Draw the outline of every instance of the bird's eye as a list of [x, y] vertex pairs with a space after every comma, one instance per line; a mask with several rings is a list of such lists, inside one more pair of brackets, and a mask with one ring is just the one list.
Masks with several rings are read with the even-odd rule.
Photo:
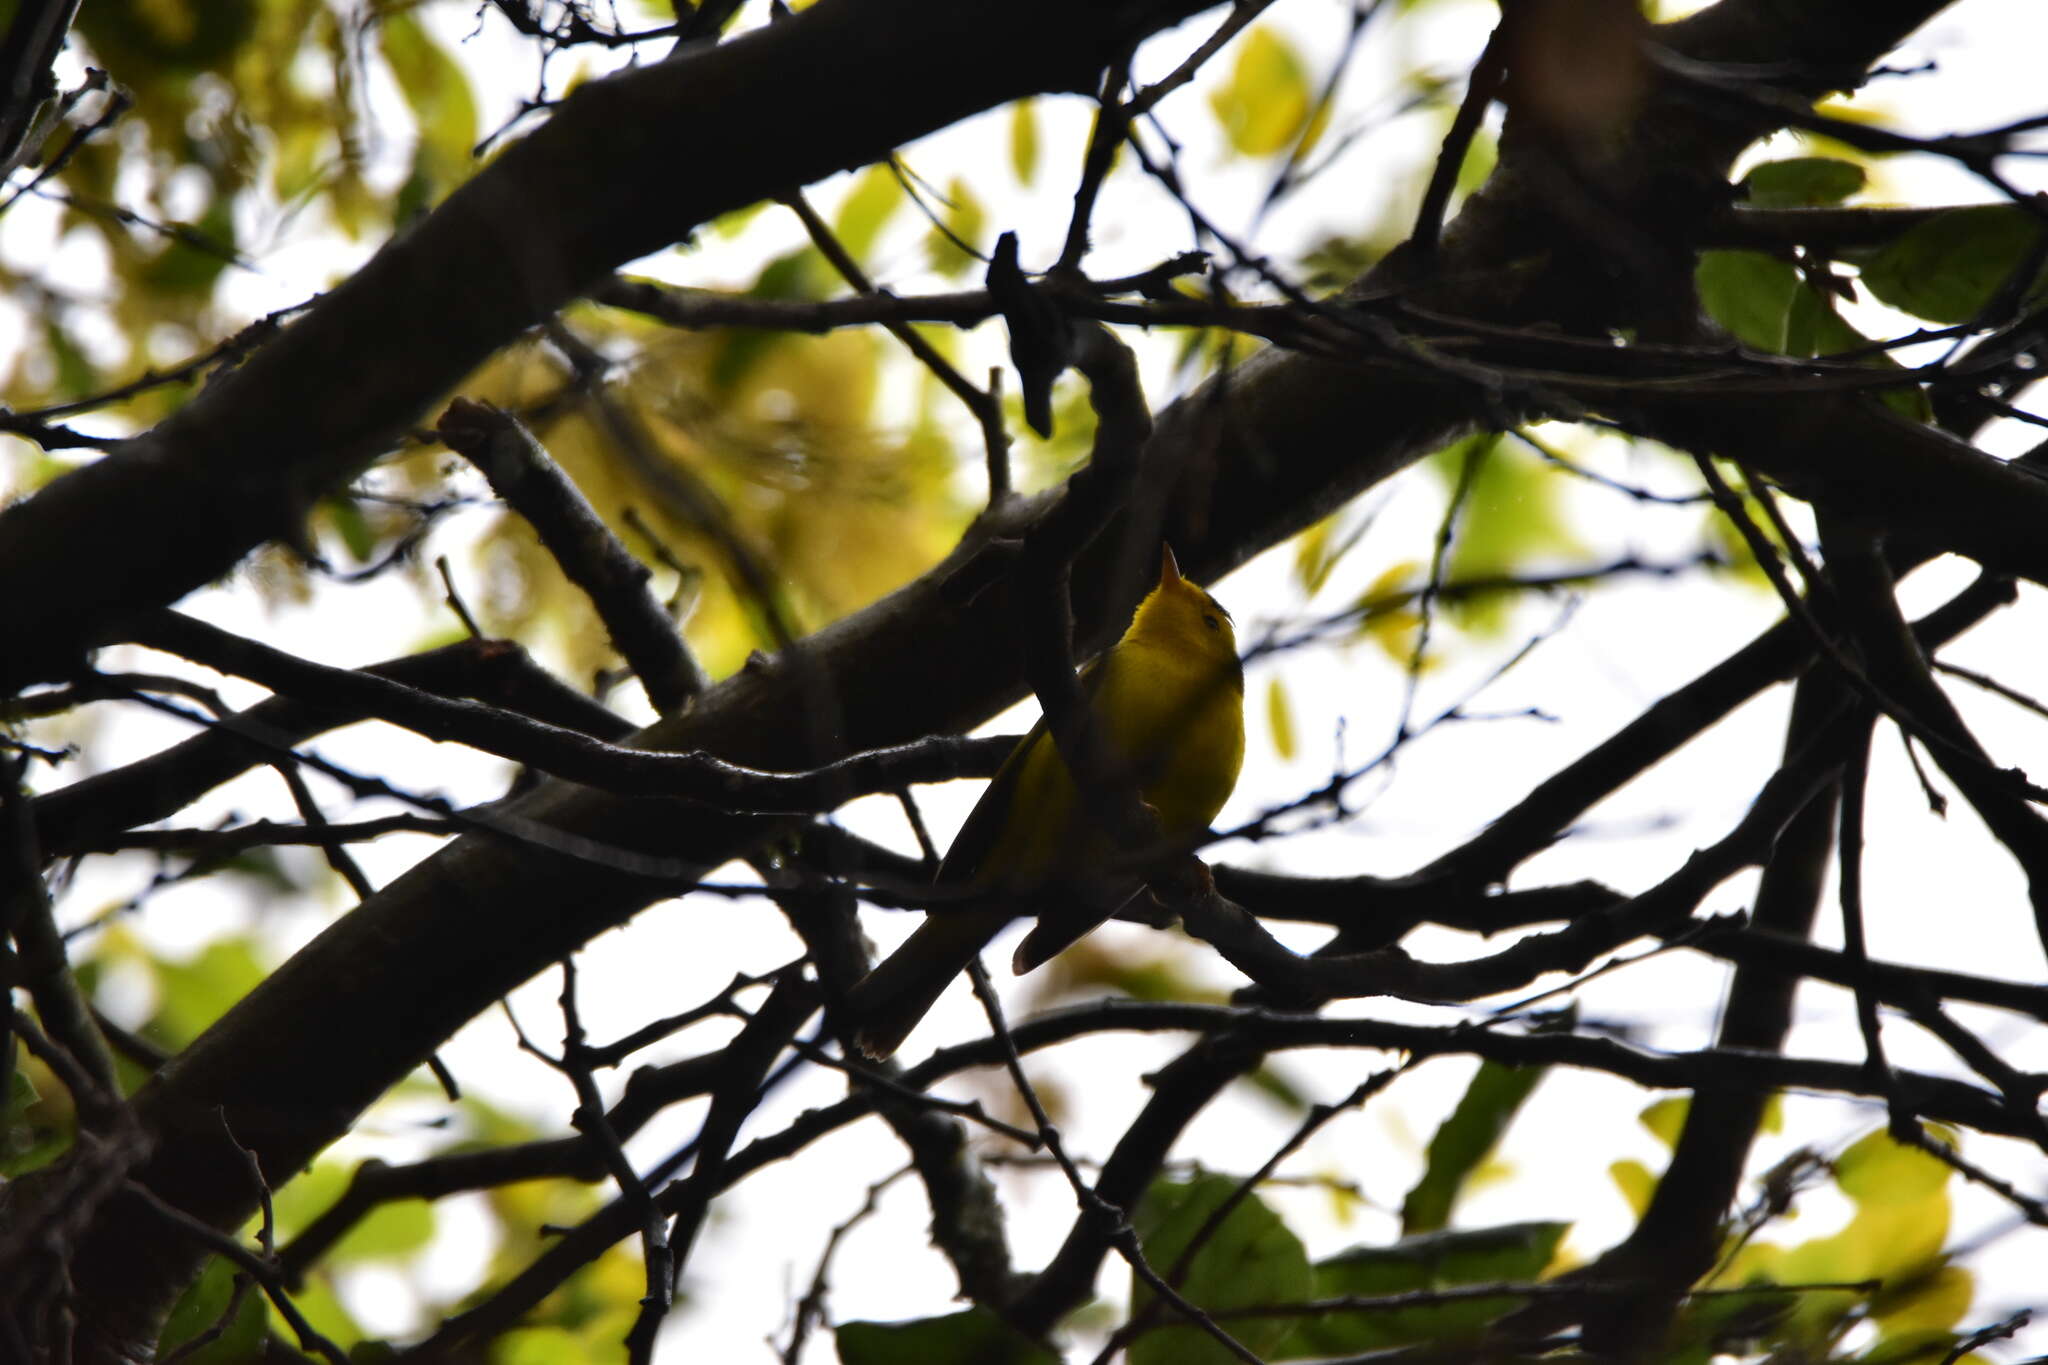
[[1205, 613], [1202, 618], [1205, 625], [1212, 630], [1216, 630], [1220, 628], [1220, 624], [1218, 619], [1215, 615]]

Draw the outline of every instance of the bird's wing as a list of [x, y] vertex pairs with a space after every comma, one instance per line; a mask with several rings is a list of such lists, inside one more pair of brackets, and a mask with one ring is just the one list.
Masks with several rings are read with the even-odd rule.
[[[969, 885], [982, 873], [985, 861], [1008, 824], [1019, 782], [1034, 746], [1053, 743], [1044, 717], [1012, 750], [969, 815], [941, 863], [934, 880], [941, 884]], [[1106, 673], [1104, 666], [1109, 654], [1103, 654], [1083, 667], [1078, 677], [1084, 704], [1092, 704]]]

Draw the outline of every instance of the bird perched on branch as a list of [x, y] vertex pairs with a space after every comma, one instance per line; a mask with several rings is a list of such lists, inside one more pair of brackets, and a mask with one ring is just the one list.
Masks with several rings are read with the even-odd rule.
[[1132, 786], [1156, 822], [1156, 846], [1150, 850], [1121, 847], [1110, 836], [1100, 803], [1083, 796], [1044, 719], [1016, 746], [976, 805], [935, 875], [936, 885], [971, 892], [955, 907], [939, 906], [901, 947], [857, 984], [848, 996], [861, 1051], [878, 1060], [892, 1054], [949, 984], [1012, 918], [1035, 913], [1039, 920], [1017, 949], [1012, 965], [1019, 974], [1038, 966], [1092, 930], [1144, 889], [1145, 854], [1164, 854], [1200, 838], [1235, 786], [1243, 755], [1242, 674], [1230, 615], [1209, 593], [1181, 576], [1170, 548], [1164, 548], [1160, 576], [1120, 640], [1082, 670], [1079, 681], [1101, 753], [1115, 769], [1104, 777]]

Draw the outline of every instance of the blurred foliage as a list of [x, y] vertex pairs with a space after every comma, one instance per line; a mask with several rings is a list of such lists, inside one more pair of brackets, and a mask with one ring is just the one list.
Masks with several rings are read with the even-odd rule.
[[[1471, 1286], [1534, 1281], [1550, 1266], [1568, 1223], [1525, 1223], [1468, 1231], [1439, 1231], [1406, 1236], [1389, 1244], [1359, 1246], [1315, 1263], [1313, 1291], [1315, 1297], [1412, 1295]], [[1358, 1311], [1334, 1311], [1305, 1319], [1279, 1358], [1349, 1355], [1412, 1343], [1456, 1340], [1475, 1336], [1515, 1304], [1511, 1295]]]
[[1543, 1068], [1518, 1068], [1487, 1061], [1482, 1062], [1453, 1112], [1438, 1129], [1427, 1148], [1425, 1172], [1406, 1197], [1402, 1209], [1402, 1232], [1409, 1236], [1440, 1231], [1448, 1225], [1453, 1207], [1497, 1146], [1520, 1107], [1546, 1074]]
[[1312, 112], [1312, 94], [1307, 69], [1289, 41], [1269, 27], [1256, 25], [1239, 41], [1227, 81], [1215, 88], [1209, 98], [1211, 109], [1231, 149], [1244, 156], [1268, 156], [1292, 147], [1305, 130]]

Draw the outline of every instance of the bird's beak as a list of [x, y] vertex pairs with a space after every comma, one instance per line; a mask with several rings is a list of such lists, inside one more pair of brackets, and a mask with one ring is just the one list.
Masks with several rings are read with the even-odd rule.
[[1176, 559], [1170, 545], [1162, 542], [1161, 571], [1158, 585], [1162, 588], [1169, 586], [1181, 580]]

